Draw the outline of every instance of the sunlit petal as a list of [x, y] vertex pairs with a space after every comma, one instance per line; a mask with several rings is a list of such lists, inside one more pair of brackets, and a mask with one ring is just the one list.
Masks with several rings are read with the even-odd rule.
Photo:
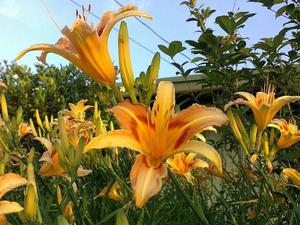
[[0, 215], [8, 214], [18, 212], [23, 210], [23, 207], [19, 204], [16, 202], [4, 201], [0, 201]]
[[131, 132], [126, 130], [115, 130], [117, 131], [113, 131], [102, 134], [98, 136], [93, 139], [85, 146], [84, 153], [85, 153], [93, 149], [99, 149], [113, 147], [124, 147], [138, 151], [141, 151], [141, 147], [139, 143]]
[[283, 96], [281, 97], [280, 97], [274, 100], [273, 104], [272, 105], [272, 109], [271, 113], [272, 119], [280, 109], [285, 105], [289, 103], [296, 102], [294, 101], [298, 101], [300, 100], [300, 96]]
[[0, 198], [1, 198], [8, 192], [15, 188], [19, 187], [19, 186], [27, 184], [27, 180], [21, 176], [17, 174], [13, 173], [8, 173], [0, 177]]
[[194, 104], [187, 109], [180, 112], [174, 115], [169, 124], [168, 138], [167, 142], [167, 146], [172, 146], [171, 149], [176, 149], [188, 141], [192, 136], [210, 126], [217, 126], [219, 127], [225, 124], [228, 120], [227, 116], [220, 109], [212, 107], [208, 107], [196, 104]]
[[160, 190], [162, 186], [162, 179], [167, 176], [167, 172], [166, 168], [164, 164], [157, 168], [152, 167], [147, 165], [146, 158], [144, 155], [138, 155], [132, 168], [130, 175], [131, 184], [134, 192], [135, 201], [138, 208], [142, 208], [147, 201], [153, 196], [157, 194]]

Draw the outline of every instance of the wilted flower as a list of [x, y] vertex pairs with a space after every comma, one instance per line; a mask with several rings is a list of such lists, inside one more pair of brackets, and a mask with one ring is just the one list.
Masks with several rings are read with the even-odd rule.
[[[116, 72], [108, 50], [108, 42], [110, 31], [117, 22], [127, 17], [134, 16], [139, 16], [151, 18], [149, 15], [140, 11], [134, 5], [126, 5], [118, 10], [117, 12], [113, 12], [109, 11], [104, 14], [100, 22], [96, 28], [88, 23], [88, 14], [86, 17], [84, 8], [81, 16], [77, 14], [75, 22], [70, 27], [66, 26], [60, 31], [64, 36], [57, 41], [55, 45], [43, 44], [34, 45], [23, 51], [17, 56], [17, 60], [21, 58], [30, 51], [43, 50], [42, 54], [38, 58], [41, 62], [46, 63], [46, 57], [48, 53], [54, 53], [63, 57], [78, 67], [93, 79], [103, 84], [113, 87], [115, 86]], [[90, 6], [88, 11], [90, 12]]]
[[215, 167], [217, 173], [222, 174], [222, 164], [220, 156], [216, 150], [211, 146], [203, 142], [197, 141], [188, 141], [191, 137], [209, 126], [220, 126], [227, 122], [227, 117], [222, 111], [216, 108], [194, 104], [187, 109], [175, 114], [174, 110], [175, 106], [175, 92], [173, 84], [170, 82], [164, 81], [159, 83], [155, 102], [151, 110], [142, 104], [133, 104], [128, 101], [119, 104], [111, 109], [119, 123], [122, 129], [109, 132], [98, 136], [90, 141], [85, 148], [85, 152], [93, 149], [111, 147], [126, 147], [137, 151], [141, 154], [137, 156], [130, 174], [131, 182], [137, 206], [141, 207], [153, 196], [158, 193], [162, 185], [162, 180], [167, 174], [165, 160], [175, 154], [182, 152], [189, 152], [198, 154], [209, 159]]

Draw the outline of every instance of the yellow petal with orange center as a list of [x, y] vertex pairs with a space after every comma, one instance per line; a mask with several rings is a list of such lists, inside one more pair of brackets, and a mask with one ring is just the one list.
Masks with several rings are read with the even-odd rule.
[[174, 114], [175, 104], [175, 89], [173, 83], [172, 83], [168, 81], [161, 81], [158, 86], [156, 98], [152, 108], [151, 117], [152, 124], [155, 124], [155, 129], [157, 136], [165, 135], [164, 134], [164, 133], [168, 127], [169, 121]]
[[162, 179], [167, 176], [167, 172], [166, 168], [164, 164], [162, 164], [157, 168], [152, 167], [147, 165], [146, 158], [145, 156], [140, 154], [136, 158], [135, 162], [131, 170], [130, 177], [132, 188], [134, 192], [135, 203], [138, 208], [142, 208], [148, 200], [159, 192], [162, 186]]
[[286, 120], [282, 119], [274, 119], [270, 125], [269, 123], [269, 127], [273, 127], [277, 129], [281, 132], [281, 134], [276, 145], [281, 149], [287, 148], [296, 143], [299, 141], [300, 141], [300, 130], [298, 130], [298, 127], [295, 122], [290, 122], [289, 124]]
[[190, 153], [194, 153], [209, 160], [210, 163], [215, 167], [216, 171], [216, 175], [220, 176], [221, 175], [222, 175], [223, 170], [222, 165], [222, 161], [220, 156], [218, 152], [211, 146], [203, 142], [195, 141], [189, 141], [178, 149], [170, 154], [170, 156], [177, 153], [182, 152]]

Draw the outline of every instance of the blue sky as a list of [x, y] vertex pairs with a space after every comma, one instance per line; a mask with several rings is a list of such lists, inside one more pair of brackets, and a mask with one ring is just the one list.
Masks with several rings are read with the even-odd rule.
[[[18, 53], [32, 44], [43, 43], [54, 43], [61, 35], [58, 29], [51, 20], [45, 8], [44, 0], [0, 0], [0, 25], [2, 29], [0, 37], [0, 60], [13, 60]], [[196, 26], [192, 23], [185, 22], [189, 15], [187, 8], [178, 4], [182, 1], [172, 0], [134, 0], [130, 1], [124, 0], [119, 0], [122, 4], [133, 3], [137, 5], [141, 11], [145, 11], [153, 16], [153, 20], [143, 20], [168, 41], [179, 40], [183, 41], [197, 37]], [[202, 0], [197, 3], [216, 9], [215, 16], [225, 14], [233, 9], [243, 11], [248, 11], [258, 13], [255, 17], [249, 19], [245, 27], [242, 31], [242, 35], [249, 38], [248, 42], [252, 44], [264, 37], [271, 37], [277, 34], [285, 20], [281, 18], [275, 20], [274, 13], [262, 7], [256, 3], [250, 3], [245, 0], [236, 0], [235, 5], [233, 0]], [[61, 28], [65, 25], [71, 25], [75, 18], [75, 10], [78, 8], [68, 0], [48, 0], [48, 6], [56, 22]], [[159, 51], [156, 45], [164, 43], [134, 18], [128, 18], [127, 22], [130, 36], [153, 51]], [[151, 61], [153, 55], [134, 43], [130, 43], [131, 51], [131, 58], [135, 74], [138, 75], [140, 71], [145, 70]], [[87, 5], [92, 4], [92, 12], [101, 17], [104, 11], [118, 9], [118, 5], [112, 0], [92, 0], [88, 1], [76, 0], [79, 4]], [[173, 66], [162, 60], [160, 72], [160, 77], [174, 76], [176, 71]], [[109, 44], [112, 57], [117, 65], [117, 32], [112, 31]], [[18, 62], [32, 67], [37, 62], [35, 57], [40, 54], [37, 52], [31, 52]], [[59, 56], [49, 55], [48, 59], [48, 63], [57, 65], [66, 63], [66, 61]], [[219, 34], [224, 34], [214, 23], [213, 18], [208, 24]], [[89, 21], [96, 25], [99, 21], [90, 15]], [[175, 60], [183, 63], [185, 59], [179, 55]], [[162, 53], [163, 58], [170, 59]]]

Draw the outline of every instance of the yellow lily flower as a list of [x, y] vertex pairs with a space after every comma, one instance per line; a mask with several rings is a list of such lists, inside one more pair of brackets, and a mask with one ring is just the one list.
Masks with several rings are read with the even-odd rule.
[[297, 126], [295, 121], [292, 121], [288, 123], [285, 119], [276, 119], [272, 120], [272, 122], [273, 123], [268, 126], [276, 128], [281, 132], [281, 134], [277, 143], [278, 148], [282, 149], [287, 148], [299, 141], [300, 141], [300, 130], [298, 130], [298, 126]]
[[133, 104], [128, 101], [119, 104], [111, 109], [120, 125], [121, 129], [108, 132], [100, 135], [90, 141], [86, 146], [84, 151], [87, 152], [93, 149], [97, 149], [111, 147], [124, 147], [138, 151], [140, 154], [136, 158], [130, 174], [130, 177], [137, 207], [141, 207], [153, 196], [158, 193], [162, 185], [162, 179], [167, 176], [166, 166], [163, 162], [173, 155], [182, 152], [186, 152], [195, 153], [207, 158], [212, 163], [219, 174], [222, 174], [222, 164], [220, 156], [214, 148], [206, 143], [194, 140], [190, 141], [188, 140], [196, 134], [209, 126], [222, 126], [227, 120], [226, 116], [220, 109], [195, 104], [184, 110], [176, 114], [174, 113], [175, 103], [175, 91], [174, 86], [171, 82], [163, 81], [159, 83], [155, 102], [151, 110], [142, 104]]
[[184, 153], [179, 153], [173, 156], [173, 158], [166, 159], [166, 163], [169, 165], [172, 172], [185, 177], [189, 180], [191, 180], [192, 176], [191, 172], [192, 172], [193, 169], [198, 168], [209, 168], [209, 164], [206, 162], [202, 160], [198, 159], [194, 159], [196, 155], [195, 153], [189, 153], [188, 155]]
[[81, 122], [85, 120], [85, 111], [90, 108], [92, 108], [94, 107], [89, 105], [85, 106], [85, 102], [86, 104], [87, 100], [81, 100], [75, 104], [71, 103], [69, 103], [69, 106], [70, 110], [64, 109], [62, 112], [63, 115], [68, 117], [69, 118], [77, 121], [81, 121]]
[[[18, 186], [26, 185], [28, 181], [24, 178], [17, 174], [13, 173], [8, 173], [0, 177], [0, 199], [8, 192], [15, 188], [20, 187]], [[3, 225], [9, 224], [8, 223], [5, 217], [5, 214], [8, 214], [18, 212], [23, 210], [23, 207], [16, 202], [5, 201], [1, 200], [0, 203], [0, 224]]]
[[[67, 174], [63, 168], [61, 167], [60, 162], [59, 155], [54, 146], [48, 139], [40, 137], [39, 137], [35, 139], [39, 141], [46, 147], [47, 151], [43, 153], [43, 154], [39, 161], [41, 161], [45, 162], [41, 167], [39, 172], [41, 176], [67, 176]], [[84, 169], [80, 166], [77, 171], [77, 175], [80, 176], [86, 176], [92, 172], [93, 171]]]
[[111, 199], [115, 201], [121, 201], [123, 200], [123, 196], [121, 192], [121, 186], [119, 182], [116, 182], [113, 184], [110, 183], [100, 191], [99, 196], [102, 197], [107, 196]]
[[254, 114], [258, 129], [260, 131], [264, 130], [274, 117], [279, 110], [286, 104], [300, 100], [300, 96], [283, 96], [275, 99], [275, 91], [273, 87], [270, 86], [266, 88], [266, 91], [257, 92], [255, 96], [247, 92], [238, 92], [234, 93], [246, 98], [244, 99], [240, 98], [230, 102], [225, 105], [225, 110], [231, 106], [235, 104], [244, 104], [250, 107]]
[[55, 45], [43, 44], [34, 45], [21, 52], [16, 58], [16, 60], [20, 59], [27, 53], [31, 51], [42, 50], [42, 53], [38, 60], [46, 64], [46, 57], [48, 53], [54, 53], [63, 57], [75, 65], [96, 81], [111, 87], [115, 86], [116, 72], [108, 50], [108, 40], [110, 32], [115, 24], [119, 21], [127, 17], [134, 16], [140, 16], [148, 18], [152, 18], [147, 14], [140, 11], [134, 5], [126, 5], [118, 10], [117, 12], [113, 12], [109, 11], [104, 14], [100, 22], [96, 28], [89, 24], [83, 10], [83, 15], [79, 15], [69, 29], [66, 25], [61, 31], [63, 37], [58, 40]]
[[285, 178], [290, 179], [300, 190], [300, 172], [297, 171], [297, 170], [290, 168], [286, 168], [284, 169], [283, 169], [282, 173], [284, 177]]

